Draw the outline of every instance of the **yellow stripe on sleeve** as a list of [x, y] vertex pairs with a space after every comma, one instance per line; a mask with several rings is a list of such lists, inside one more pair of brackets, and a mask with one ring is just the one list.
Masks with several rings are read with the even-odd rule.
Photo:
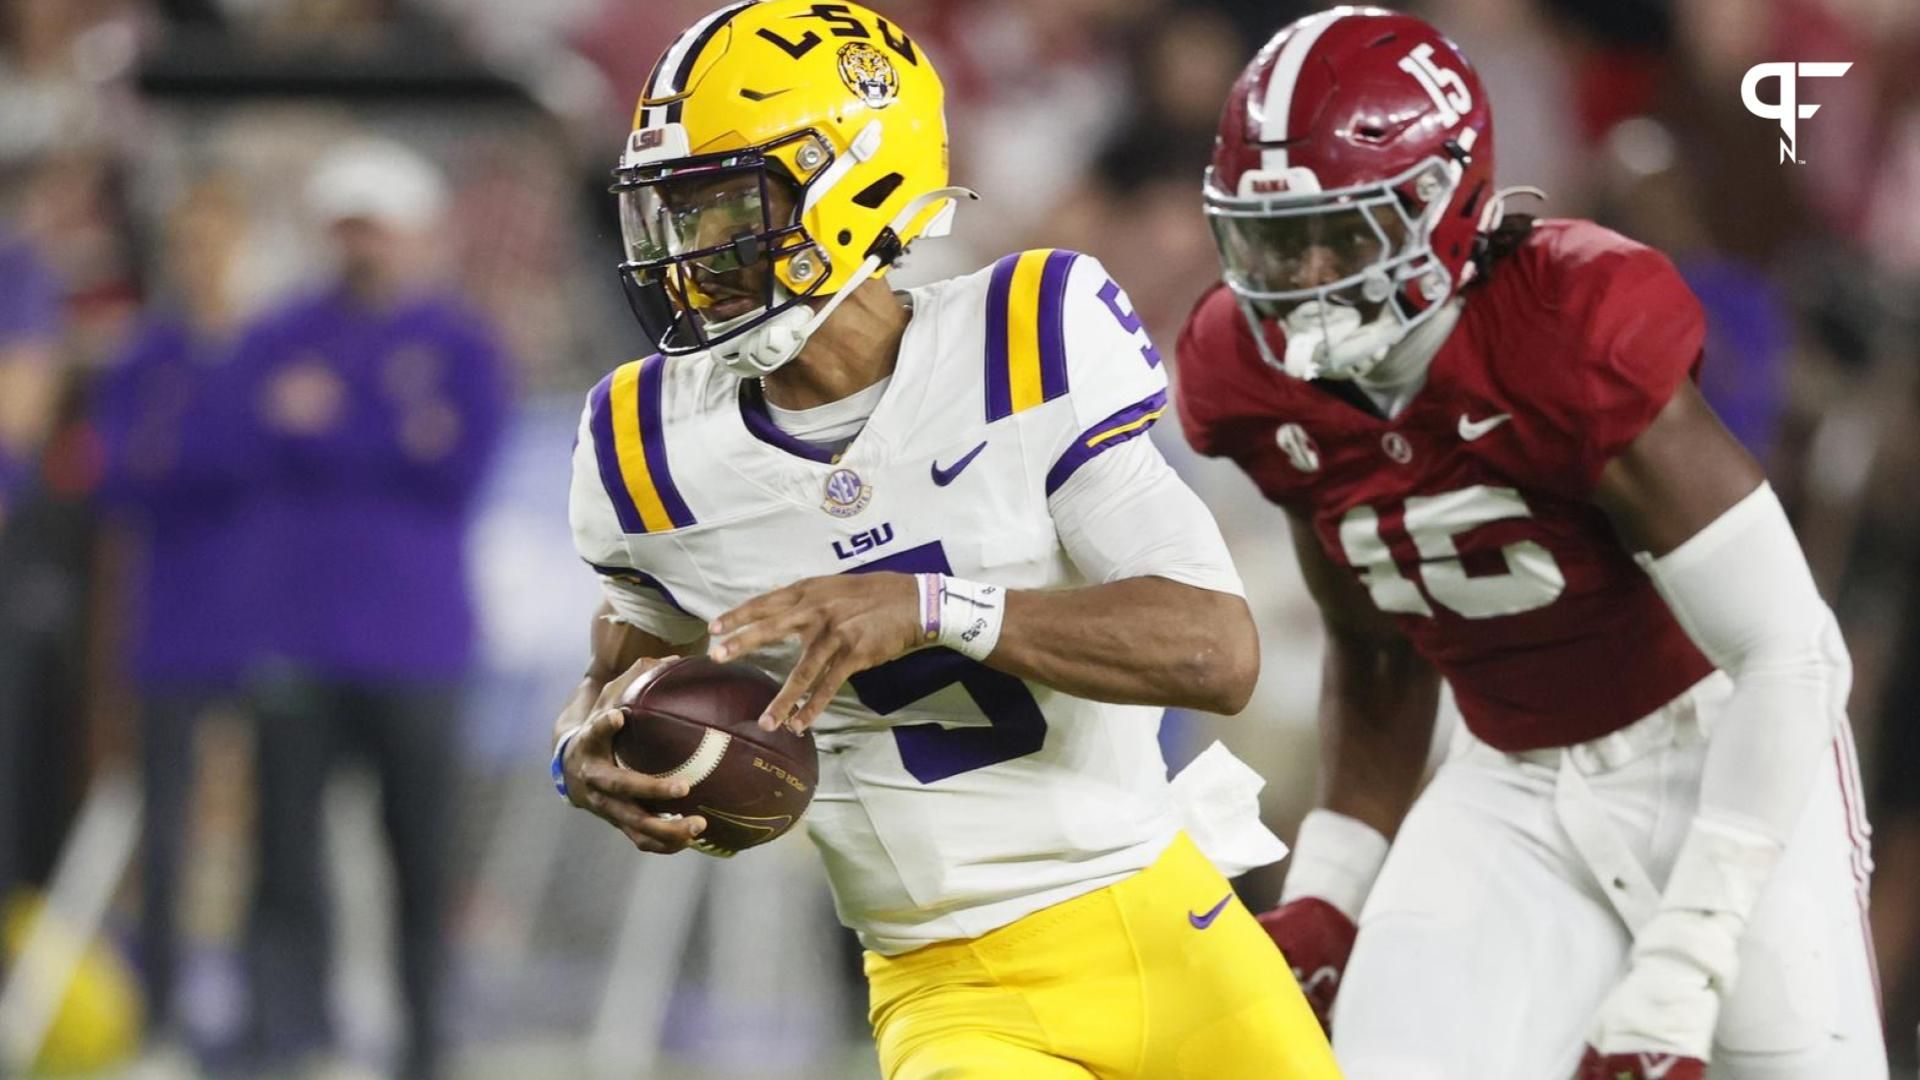
[[1042, 378], [1039, 321], [1042, 275], [1051, 249], [1026, 251], [1020, 257], [1009, 288], [1007, 328], [1008, 333], [1009, 382], [1012, 412], [1017, 413], [1044, 403]]
[[623, 480], [648, 533], [670, 531], [673, 525], [654, 483], [646, 456], [640, 425], [638, 390], [641, 360], [624, 365], [616, 371], [610, 390], [610, 405], [616, 452]]
[[1165, 411], [1164, 407], [1146, 414], [1133, 421], [1102, 432], [1087, 439], [1085, 445], [1092, 448], [1108, 440], [1138, 429], [1156, 421]]

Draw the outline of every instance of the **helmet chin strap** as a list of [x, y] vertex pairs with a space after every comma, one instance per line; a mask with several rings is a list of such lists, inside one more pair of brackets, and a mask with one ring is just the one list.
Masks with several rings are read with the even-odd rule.
[[[816, 313], [803, 304], [788, 308], [741, 335], [711, 347], [710, 353], [726, 370], [742, 378], [757, 378], [771, 374], [797, 357], [811, 337], [845, 299], [883, 267], [897, 260], [903, 251], [896, 244], [887, 249], [872, 251], [846, 282]], [[928, 207], [941, 200], [979, 199], [977, 192], [961, 187], [945, 187], [924, 193], [909, 202], [889, 224], [886, 235], [896, 235]], [[755, 312], [711, 327], [723, 334], [731, 323], [756, 317]]]

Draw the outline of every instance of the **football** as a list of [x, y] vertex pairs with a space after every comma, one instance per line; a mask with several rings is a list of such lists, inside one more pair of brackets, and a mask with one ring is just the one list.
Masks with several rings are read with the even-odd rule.
[[645, 805], [650, 812], [685, 816], [697, 814], [708, 820], [707, 830], [691, 845], [702, 853], [725, 857], [775, 839], [793, 827], [810, 803], [818, 779], [818, 763], [812, 734], [798, 735], [784, 728], [769, 732], [758, 728], [757, 720], [779, 691], [779, 683], [761, 671], [740, 663], [720, 664], [704, 657], [666, 659], [633, 683], [621, 699], [627, 720], [614, 739], [615, 760], [623, 767], [657, 777], [684, 780], [690, 787], [687, 797]]

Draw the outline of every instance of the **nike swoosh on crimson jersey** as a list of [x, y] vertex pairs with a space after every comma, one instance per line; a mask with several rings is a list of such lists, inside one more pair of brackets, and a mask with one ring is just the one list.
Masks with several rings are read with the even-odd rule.
[[931, 477], [936, 486], [945, 487], [953, 482], [987, 446], [988, 442], [984, 441], [948, 468], [942, 470], [937, 461], [931, 462]]
[[1479, 421], [1472, 420], [1463, 413], [1459, 418], [1458, 434], [1463, 441], [1475, 441], [1511, 419], [1510, 414], [1498, 414]]

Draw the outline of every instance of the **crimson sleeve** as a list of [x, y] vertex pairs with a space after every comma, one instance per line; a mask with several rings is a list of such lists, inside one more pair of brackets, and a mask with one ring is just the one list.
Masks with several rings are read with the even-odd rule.
[[1582, 491], [1591, 491], [1603, 469], [1650, 425], [1681, 385], [1697, 371], [1706, 332], [1701, 305], [1670, 261], [1656, 250], [1641, 248], [1617, 256], [1617, 264], [1584, 297], [1576, 293], [1585, 355], [1580, 366], [1582, 407], [1577, 472]]

